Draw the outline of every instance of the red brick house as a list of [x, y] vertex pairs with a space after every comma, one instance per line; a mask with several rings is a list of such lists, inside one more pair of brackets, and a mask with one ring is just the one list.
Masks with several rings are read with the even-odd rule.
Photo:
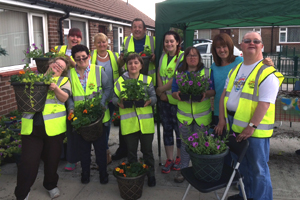
[[[80, 28], [83, 34], [82, 44], [88, 46], [91, 50], [94, 49], [93, 42], [93, 37], [96, 33], [101, 32], [105, 33], [109, 38], [109, 47], [111, 51], [120, 52], [120, 47], [123, 42], [124, 37], [131, 35], [131, 21], [135, 18], [140, 18], [145, 21], [148, 35], [154, 35], [155, 27], [155, 21], [131, 5], [121, 0], [27, 0], [0, 0], [0, 46], [7, 50], [8, 56], [0, 56], [0, 115], [4, 115], [16, 109], [15, 97], [14, 92], [9, 82], [11, 75], [16, 74], [22, 69], [26, 61], [21, 61], [25, 57], [23, 53], [33, 42], [39, 46], [42, 44], [45, 52], [58, 45], [65, 43], [66, 37], [70, 28], [75, 27]], [[27, 60], [31, 67], [35, 67], [34, 61]]]

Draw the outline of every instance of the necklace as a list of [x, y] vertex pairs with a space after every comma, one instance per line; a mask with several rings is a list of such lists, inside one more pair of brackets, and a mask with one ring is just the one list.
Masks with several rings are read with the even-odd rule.
[[107, 56], [101, 57], [98, 53], [97, 56], [102, 59], [103, 59], [107, 58], [108, 54], [108, 51], [106, 55]]

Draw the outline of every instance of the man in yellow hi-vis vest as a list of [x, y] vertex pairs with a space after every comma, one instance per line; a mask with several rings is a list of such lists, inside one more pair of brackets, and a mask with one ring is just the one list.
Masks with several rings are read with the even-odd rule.
[[[247, 199], [253, 199], [257, 200], [268, 199], [273, 199], [272, 192], [272, 187], [269, 169], [267, 162], [269, 161], [270, 137], [272, 136], [275, 118], [275, 103], [278, 90], [284, 78], [281, 73], [277, 72], [273, 66], [264, 65], [262, 62], [263, 58], [262, 51], [263, 46], [261, 36], [256, 32], [249, 32], [244, 35], [241, 45], [244, 57], [244, 62], [239, 64], [229, 72], [221, 98], [220, 103], [220, 120], [217, 128], [223, 128], [227, 127], [228, 131], [230, 126], [232, 130], [236, 135], [236, 140], [239, 142], [247, 139], [249, 142], [249, 147], [243, 160], [240, 167], [240, 171], [244, 177], [243, 182], [244, 182]], [[241, 191], [240, 193], [229, 197], [228, 200], [236, 200], [243, 199]]]

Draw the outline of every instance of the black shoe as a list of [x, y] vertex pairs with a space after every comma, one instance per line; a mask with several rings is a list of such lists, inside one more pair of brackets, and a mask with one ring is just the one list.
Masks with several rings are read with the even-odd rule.
[[297, 150], [294, 152], [298, 155], [300, 155], [300, 149], [298, 150]]
[[82, 172], [81, 175], [81, 183], [84, 184], [88, 184], [90, 181], [90, 172]]
[[119, 149], [112, 155], [112, 160], [119, 160], [123, 158], [126, 158], [127, 156], [127, 152], [123, 153], [125, 152], [120, 152]]
[[[244, 200], [243, 197], [238, 194], [235, 195], [231, 196], [230, 196], [226, 199], [228, 200]], [[253, 198], [247, 198], [247, 200], [253, 200]]]
[[152, 187], [156, 186], [156, 181], [155, 176], [152, 176], [148, 177], [148, 186], [150, 187]]
[[107, 184], [108, 182], [108, 174], [105, 170], [105, 172], [101, 172], [99, 173], [100, 175], [99, 176], [101, 185], [102, 184]]

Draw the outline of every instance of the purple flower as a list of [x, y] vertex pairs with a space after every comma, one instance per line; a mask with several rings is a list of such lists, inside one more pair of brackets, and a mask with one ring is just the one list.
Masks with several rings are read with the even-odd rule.
[[218, 139], [216, 142], [218, 145], [220, 143]]
[[193, 85], [193, 81], [189, 81], [189, 85]]
[[35, 50], [39, 48], [37, 47], [35, 47]]
[[19, 143], [18, 147], [21, 148], [22, 147]]
[[208, 147], [209, 145], [208, 141], [207, 143], [206, 141], [205, 146]]
[[194, 77], [198, 76], [196, 75], [198, 74], [194, 74]]
[[179, 79], [179, 81], [184, 81], [181, 79]]
[[193, 141], [194, 140], [193, 136], [190, 136], [188, 139], [188, 141]]
[[208, 132], [206, 131], [204, 132], [207, 137], [208, 133]]
[[188, 122], [186, 121], [184, 121], [184, 125], [187, 125]]
[[221, 142], [224, 143], [223, 139]]
[[27, 49], [26, 53], [29, 54], [29, 51]]
[[35, 43], [33, 43], [32, 46], [35, 46]]
[[183, 82], [182, 85], [183, 86], [186, 84]]
[[193, 147], [197, 147], [198, 146], [198, 142], [193, 142], [192, 145]]
[[220, 145], [218, 145], [217, 147], [218, 151], [220, 149]]
[[180, 128], [184, 125], [180, 123], [179, 128]]
[[200, 88], [201, 84], [199, 81], [197, 84]]
[[212, 134], [209, 136], [214, 137], [214, 135]]
[[204, 127], [204, 125], [202, 123], [200, 127], [203, 129]]
[[41, 44], [41, 47], [43, 47], [43, 44]]
[[0, 157], [1, 156], [4, 154], [0, 153]]
[[178, 84], [178, 79], [176, 79], [176, 84]]
[[231, 134], [235, 137], [236, 137], [235, 133]]
[[181, 76], [184, 78], [187, 76], [185, 75]]
[[24, 60], [26, 59], [22, 59], [22, 62], [26, 61]]
[[197, 133], [193, 133], [195, 134], [191, 134], [193, 135], [195, 139], [199, 138]]
[[177, 78], [180, 78], [182, 76], [178, 75], [177, 74]]
[[211, 90], [214, 88], [210, 87], [210, 91]]

